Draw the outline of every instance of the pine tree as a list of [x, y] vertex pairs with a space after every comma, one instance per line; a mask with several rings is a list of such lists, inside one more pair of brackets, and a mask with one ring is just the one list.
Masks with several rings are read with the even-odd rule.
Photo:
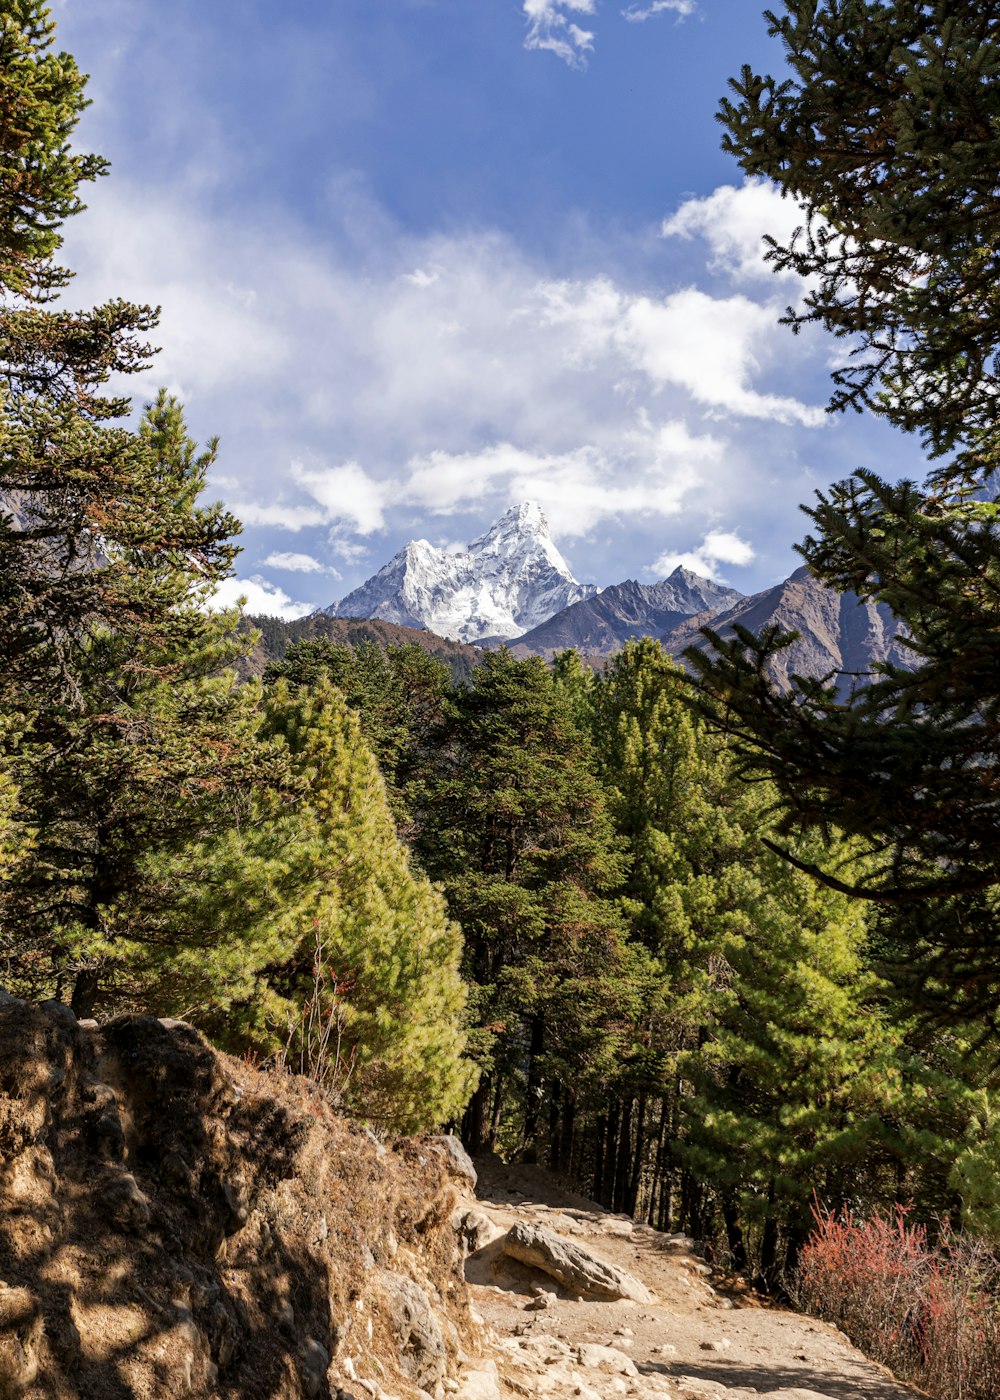
[[810, 280], [801, 305], [786, 314], [794, 329], [815, 321], [846, 341], [850, 361], [835, 371], [832, 408], [864, 407], [922, 436], [935, 455], [960, 446], [972, 464], [981, 434], [995, 442], [998, 396], [997, 327], [1000, 316], [1000, 189], [1000, 39], [991, 10], [976, 0], [886, 0], [783, 0], [783, 13], [766, 12], [770, 35], [780, 39], [791, 77], [779, 80], [746, 67], [731, 85], [737, 100], [722, 101], [723, 145], [752, 176], [766, 176], [804, 208], [804, 225], [787, 246], [770, 239], [770, 259], [778, 270], [791, 269]]
[[[8, 713], [19, 716], [17, 741], [7, 748], [7, 770], [19, 791], [14, 816], [23, 849], [8, 874], [0, 906], [0, 923], [9, 976], [25, 991], [71, 993], [77, 1011], [92, 1013], [101, 999], [127, 993], [128, 974], [115, 949], [120, 900], [127, 899], [131, 940], [143, 925], [141, 864], [148, 851], [188, 841], [201, 829], [221, 820], [255, 773], [258, 756], [253, 735], [257, 694], [220, 670], [237, 652], [232, 616], [209, 613], [204, 606], [219, 569], [188, 554], [201, 528], [215, 534], [221, 514], [196, 505], [213, 452], [196, 453], [176, 403], [163, 394], [147, 413], [129, 450], [136, 515], [141, 517], [141, 536], [126, 549], [119, 516], [100, 537], [99, 554], [76, 569], [64, 568], [60, 581], [89, 595], [104, 582], [104, 615], [82, 609], [79, 621], [51, 627], [0, 681]], [[11, 550], [48, 580], [51, 556], [37, 557], [16, 530]], [[44, 528], [54, 549], [71, 544], [47, 502]], [[218, 557], [220, 565], [233, 553], [228, 544]]]
[[[785, 47], [793, 76], [781, 82], [745, 71], [721, 113], [729, 147], [750, 174], [767, 176], [804, 205], [805, 230], [785, 249], [772, 244], [773, 261], [811, 278], [803, 310], [789, 313], [794, 325], [816, 319], [857, 349], [856, 363], [838, 370], [833, 407], [865, 407], [920, 435], [939, 461], [924, 485], [887, 483], [865, 469], [821, 495], [809, 514], [816, 528], [799, 550], [816, 575], [834, 587], [890, 604], [912, 654], [912, 667], [883, 666], [856, 681], [846, 704], [832, 678], [793, 678], [790, 694], [778, 695], [768, 681], [768, 662], [789, 640], [777, 629], [713, 640], [714, 657], [689, 656], [703, 683], [707, 713], [740, 744], [745, 774], [773, 781], [785, 812], [780, 848], [789, 859], [795, 831], [838, 829], [866, 844], [866, 877], [849, 890], [887, 908], [885, 943], [899, 977], [924, 1004], [959, 1017], [993, 1017], [998, 1002], [996, 888], [1000, 860], [997, 605], [1000, 594], [1000, 539], [996, 530], [998, 279], [997, 145], [1000, 128], [1000, 38], [988, 10], [971, 3], [904, 4], [902, 0], [786, 0], [784, 17], [768, 16]], [[833, 889], [846, 885], [824, 859], [805, 863]]]
[[742, 1271], [752, 1262], [767, 1288], [777, 1287], [809, 1231], [813, 1198], [837, 1206], [878, 1192], [879, 1175], [893, 1158], [885, 1123], [901, 1106], [898, 1033], [886, 1019], [883, 987], [865, 963], [866, 924], [861, 904], [817, 885], [764, 850], [755, 863], [740, 920], [730, 920], [718, 947], [715, 985], [698, 1048], [682, 1057], [683, 1072], [694, 1089], [681, 1105], [685, 1122], [681, 1159], [719, 1197], [734, 1265]]
[[440, 722], [449, 681], [448, 667], [416, 644], [381, 646], [369, 640], [348, 647], [321, 638], [293, 643], [281, 660], [268, 664], [263, 677], [266, 686], [283, 679], [292, 687], [315, 686], [325, 675], [342, 691], [349, 707], [358, 714], [363, 735], [373, 752], [387, 786], [388, 796], [403, 835], [410, 834], [405, 788], [414, 777], [433, 730]]
[[574, 1077], [584, 1080], [599, 1058], [607, 1016], [598, 990], [603, 978], [614, 979], [621, 971], [621, 929], [617, 913], [603, 894], [621, 879], [621, 861], [592, 768], [593, 758], [587, 738], [575, 722], [570, 702], [539, 658], [519, 659], [505, 649], [487, 654], [467, 689], [454, 691], [414, 809], [418, 854], [431, 877], [442, 882], [451, 912], [461, 923], [465, 939], [465, 972], [477, 1029], [470, 1043], [484, 1072], [464, 1123], [466, 1138], [475, 1149], [496, 1136], [505, 1104], [514, 1090], [524, 1103], [517, 1137], [532, 1146], [543, 1135], [544, 1113], [557, 1089], [559, 1066], [572, 1065]]
[[432, 885], [413, 871], [395, 828], [377, 765], [340, 693], [323, 679], [316, 687], [291, 694], [283, 682], [272, 688], [264, 704], [260, 740], [287, 754], [287, 782], [258, 786], [241, 821], [176, 851], [151, 857], [144, 875], [159, 888], [156, 938], [145, 938], [128, 950], [134, 975], [142, 975], [150, 1004], [161, 1011], [184, 1012], [237, 1051], [252, 1047], [271, 1054], [290, 1039], [295, 1050], [304, 1006], [337, 1023], [329, 1054], [339, 1055], [340, 1101], [385, 1130], [415, 1131], [439, 1125], [459, 1112], [471, 1088], [471, 1067], [463, 1057], [465, 992], [460, 978], [461, 934]]
[[56, 263], [62, 222], [83, 209], [78, 187], [106, 172], [101, 157], [75, 154], [69, 141], [84, 106], [84, 79], [70, 56], [55, 52], [48, 8], [35, 0], [0, 0], [0, 382], [0, 616], [0, 707], [6, 717], [0, 768], [17, 795], [11, 816], [14, 853], [0, 901], [0, 942], [8, 974], [23, 991], [71, 993], [78, 1011], [91, 1011], [118, 967], [112, 947], [113, 904], [124, 892], [134, 899], [139, 860], [152, 845], [188, 838], [218, 796], [232, 793], [249, 761], [237, 742], [247, 700], [211, 675], [235, 654], [232, 618], [211, 617], [204, 606], [231, 568], [237, 522], [222, 509], [198, 503], [215, 445], [200, 455], [187, 436], [179, 406], [162, 394], [136, 433], [114, 422], [130, 411], [129, 400], [102, 392], [111, 376], [145, 367], [150, 353], [142, 338], [156, 323], [155, 311], [119, 301], [85, 312], [50, 304], [72, 275]]

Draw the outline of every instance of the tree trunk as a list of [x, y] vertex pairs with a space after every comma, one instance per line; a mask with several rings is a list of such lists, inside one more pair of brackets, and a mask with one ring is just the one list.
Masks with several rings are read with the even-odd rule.
[[557, 1081], [551, 1085], [548, 1115], [548, 1153], [550, 1170], [560, 1171], [563, 1163], [563, 1149], [560, 1130], [561, 1120], [562, 1085]]
[[625, 1213], [630, 1176], [631, 1158], [631, 1126], [633, 1101], [630, 1096], [625, 1101], [623, 1106], [616, 1157], [613, 1196], [613, 1210], [618, 1213]]
[[620, 1106], [616, 1100], [609, 1105], [607, 1113], [603, 1164], [602, 1192], [597, 1198], [606, 1208], [613, 1209], [616, 1159], [617, 1155]]
[[595, 1129], [592, 1188], [592, 1196], [594, 1200], [603, 1203], [604, 1179], [604, 1168], [608, 1122], [607, 1114], [599, 1114], [596, 1120]]
[[545, 1024], [543, 1015], [534, 1015], [531, 1020], [525, 1100], [525, 1113], [523, 1133], [526, 1160], [537, 1161], [538, 1121], [542, 1098], [541, 1067], [541, 1056], [544, 1050]]
[[636, 1110], [636, 1123], [635, 1140], [632, 1156], [632, 1166], [626, 1202], [626, 1213], [634, 1218], [639, 1200], [646, 1140], [645, 1131], [646, 1107], [646, 1096], [644, 1092], [639, 1095]]
[[462, 1130], [462, 1141], [468, 1152], [473, 1155], [483, 1151], [486, 1140], [487, 1119], [490, 1106], [491, 1076], [483, 1075], [477, 1088], [471, 1099], [463, 1117]]
[[497, 1074], [493, 1099], [493, 1105], [488, 1143], [489, 1151], [495, 1151], [499, 1133], [506, 1081], [502, 1074]]
[[722, 1210], [727, 1236], [727, 1241], [733, 1267], [738, 1274], [745, 1272], [747, 1265], [747, 1255], [744, 1235], [735, 1196], [729, 1195], [723, 1200]]
[[778, 1236], [777, 1223], [773, 1209], [775, 1197], [775, 1188], [773, 1180], [769, 1183], [768, 1194], [768, 1212], [764, 1226], [761, 1243], [759, 1279], [754, 1282], [766, 1292], [772, 1292], [775, 1286]]

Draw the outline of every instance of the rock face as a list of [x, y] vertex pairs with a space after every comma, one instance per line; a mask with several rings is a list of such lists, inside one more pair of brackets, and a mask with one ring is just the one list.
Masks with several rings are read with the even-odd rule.
[[333, 617], [375, 618], [408, 627], [425, 628], [447, 638], [469, 642], [512, 638], [534, 627], [562, 609], [597, 592], [596, 586], [578, 583], [550, 537], [548, 523], [539, 506], [527, 501], [511, 509], [460, 554], [438, 549], [424, 540], [413, 541], [359, 588], [322, 611]]
[[542, 1227], [518, 1223], [510, 1229], [503, 1244], [502, 1254], [550, 1275], [567, 1291], [599, 1298], [626, 1299], [638, 1302], [652, 1302], [652, 1296], [642, 1283], [627, 1273], [607, 1263], [583, 1248]]
[[647, 586], [632, 580], [605, 588], [599, 595], [573, 604], [517, 639], [516, 643], [536, 652], [553, 652], [572, 647], [591, 655], [611, 655], [632, 638], [660, 636], [695, 614], [724, 611], [738, 604], [743, 597], [735, 590], [723, 587], [679, 566], [667, 579]]
[[190, 1026], [139, 1017], [79, 1024], [65, 1006], [35, 1007], [0, 994], [0, 1396], [5, 1400], [121, 1400], [127, 1397], [187, 1396], [215, 1400], [288, 1400], [346, 1392], [362, 1396], [373, 1373], [400, 1400], [425, 1384], [433, 1391], [478, 1338], [462, 1273], [463, 1246], [452, 1225], [465, 1180], [451, 1151], [405, 1140], [388, 1151], [332, 1114], [308, 1081], [259, 1072], [213, 1051]]
[[687, 646], [708, 647], [698, 628], [707, 625], [725, 637], [737, 623], [756, 635], [768, 624], [776, 624], [784, 631], [799, 631], [799, 639], [777, 656], [772, 675], [778, 686], [786, 690], [791, 673], [819, 678], [831, 671], [841, 672], [840, 691], [846, 694], [855, 680], [862, 685], [875, 662], [889, 660], [904, 667], [912, 664], [913, 654], [896, 638], [900, 626], [886, 605], [861, 600], [853, 593], [839, 594], [817, 580], [803, 566], [780, 585], [747, 598], [720, 613], [699, 615], [673, 628], [662, 637], [664, 647], [678, 657]]

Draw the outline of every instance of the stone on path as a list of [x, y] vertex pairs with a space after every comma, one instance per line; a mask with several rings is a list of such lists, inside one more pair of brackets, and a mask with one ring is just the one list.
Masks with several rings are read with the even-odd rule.
[[495, 1362], [490, 1361], [483, 1368], [464, 1373], [460, 1380], [460, 1387], [455, 1396], [455, 1400], [501, 1400], [501, 1394], [498, 1371]]
[[569, 1291], [612, 1299], [626, 1299], [647, 1303], [653, 1301], [651, 1293], [641, 1282], [625, 1272], [607, 1263], [581, 1247], [544, 1228], [518, 1223], [509, 1230], [502, 1246], [503, 1254], [548, 1274]]

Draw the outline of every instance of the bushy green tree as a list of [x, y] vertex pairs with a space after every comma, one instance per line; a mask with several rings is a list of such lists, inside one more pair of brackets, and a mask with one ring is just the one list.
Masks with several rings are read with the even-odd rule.
[[[81, 1015], [128, 991], [127, 970], [116, 952], [120, 901], [128, 899], [131, 940], [143, 927], [141, 865], [149, 850], [181, 843], [226, 816], [257, 765], [252, 716], [257, 696], [220, 671], [236, 652], [232, 616], [212, 614], [204, 606], [234, 551], [220, 536], [233, 523], [218, 509], [203, 510], [197, 502], [213, 452], [196, 453], [177, 403], [162, 394], [135, 435], [122, 434], [115, 485], [126, 497], [119, 510], [105, 494], [104, 459], [62, 481], [73, 500], [73, 518], [52, 498], [29, 493], [32, 522], [22, 529], [10, 524], [0, 543], [0, 579], [26, 591], [24, 615], [13, 614], [1, 648], [16, 653], [0, 687], [7, 714], [17, 717], [17, 739], [6, 748], [6, 768], [19, 793], [13, 815], [21, 845], [0, 897], [0, 934], [9, 977], [24, 991], [70, 996]], [[59, 617], [39, 617], [51, 603]]]
[[109, 964], [107, 912], [123, 889], [131, 893], [140, 853], [203, 820], [209, 792], [231, 788], [239, 767], [234, 736], [242, 706], [226, 683], [208, 677], [233, 654], [230, 619], [211, 618], [203, 606], [231, 567], [237, 522], [219, 507], [198, 501], [215, 448], [198, 455], [176, 404], [162, 395], [136, 433], [114, 423], [131, 409], [128, 400], [103, 393], [109, 377], [145, 366], [149, 352], [141, 337], [155, 325], [155, 311], [119, 301], [85, 312], [52, 303], [71, 277], [56, 261], [63, 220], [83, 209], [78, 188], [106, 171], [101, 157], [74, 153], [69, 141], [85, 103], [83, 78], [70, 55], [55, 52], [50, 11], [36, 0], [2, 0], [0, 14], [0, 464], [0, 706], [6, 719], [0, 766], [17, 799], [11, 813], [14, 855], [0, 899], [0, 950], [8, 975], [21, 989], [70, 995], [81, 1012], [95, 1008]]
[[[519, 659], [505, 649], [487, 654], [466, 689], [454, 691], [414, 807], [418, 854], [431, 877], [442, 882], [452, 914], [461, 922], [465, 939], [465, 974], [470, 985], [477, 1030], [472, 1042], [484, 1071], [465, 1124], [466, 1139], [478, 1149], [499, 1124], [504, 1097], [516, 1086], [524, 1099], [520, 1136], [531, 1143], [538, 1137], [544, 1096], [552, 1092], [556, 1064], [570, 1062], [580, 1077], [598, 1052], [606, 1019], [594, 990], [603, 976], [614, 978], [620, 958], [621, 930], [618, 914], [604, 894], [621, 880], [621, 859], [593, 771], [589, 739], [575, 721], [571, 704], [540, 658]], [[575, 988], [572, 1006], [566, 998], [570, 986]]]
[[718, 945], [715, 984], [698, 1048], [683, 1056], [683, 1069], [694, 1090], [684, 1101], [683, 1160], [719, 1197], [734, 1263], [743, 1270], [751, 1261], [769, 1288], [777, 1284], [809, 1231], [812, 1199], [834, 1204], [877, 1197], [902, 1144], [887, 1124], [901, 1109], [901, 1035], [887, 1017], [883, 987], [865, 962], [867, 930], [862, 904], [816, 884], [761, 848], [751, 870], [740, 918], [730, 920]]
[[440, 722], [450, 677], [447, 667], [416, 644], [381, 646], [369, 640], [348, 647], [322, 638], [293, 643], [280, 661], [270, 663], [263, 674], [265, 686], [284, 680], [293, 688], [315, 686], [325, 675], [342, 691], [349, 707], [357, 713], [363, 734], [373, 752], [387, 785], [388, 794], [402, 832], [411, 835], [406, 809], [406, 785], [414, 779], [432, 731]]
[[154, 857], [145, 875], [158, 883], [161, 912], [156, 940], [145, 939], [129, 950], [153, 1006], [190, 1016], [237, 1050], [253, 1046], [271, 1054], [289, 1039], [297, 1046], [297, 1027], [315, 992], [322, 1015], [338, 1022], [329, 1052], [340, 1056], [343, 1102], [381, 1127], [409, 1131], [436, 1126], [459, 1112], [470, 1092], [472, 1069], [463, 1056], [465, 991], [460, 977], [461, 935], [438, 892], [411, 868], [407, 852], [398, 839], [377, 765], [340, 693], [326, 679], [294, 694], [281, 682], [267, 694], [259, 739], [287, 756], [288, 781], [282, 788], [268, 782], [255, 791], [241, 820], [174, 853]]

